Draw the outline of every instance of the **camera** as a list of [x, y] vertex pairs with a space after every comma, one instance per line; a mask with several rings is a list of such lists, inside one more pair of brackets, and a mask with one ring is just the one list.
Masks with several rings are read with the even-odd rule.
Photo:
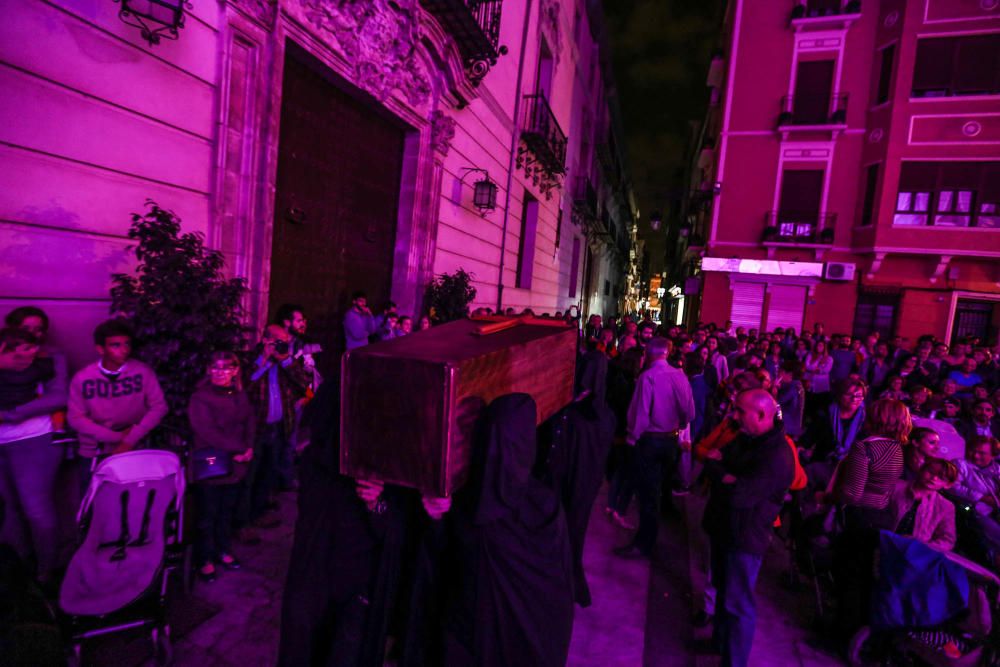
[[280, 354], [287, 354], [289, 351], [289, 343], [286, 341], [276, 341], [274, 344], [274, 349], [275, 353]]

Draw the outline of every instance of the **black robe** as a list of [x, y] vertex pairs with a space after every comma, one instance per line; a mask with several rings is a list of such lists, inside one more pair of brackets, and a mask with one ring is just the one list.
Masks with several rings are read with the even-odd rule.
[[585, 396], [558, 413], [551, 426], [553, 432], [549, 463], [551, 468], [550, 479], [562, 502], [566, 515], [573, 555], [575, 599], [582, 608], [591, 605], [591, 597], [583, 566], [584, 543], [593, 505], [600, 490], [615, 432], [616, 418], [605, 400], [608, 365], [607, 358], [603, 353], [595, 351], [582, 356], [577, 373], [575, 396]]
[[[555, 493], [531, 475], [536, 446], [535, 404], [529, 395], [512, 393], [494, 400], [477, 426], [470, 481], [454, 498], [452, 509], [426, 536], [424, 555], [435, 567], [423, 569], [424, 583], [415, 587], [426, 596], [414, 600], [411, 610], [424, 609], [420, 618], [410, 617], [412, 631], [422, 627], [427, 636], [407, 641], [408, 650], [439, 646], [442, 656], [405, 654], [402, 665], [422, 664], [451, 667], [559, 667], [567, 661], [573, 618], [572, 554], [565, 518]], [[435, 606], [427, 595], [427, 576], [433, 577], [441, 602], [436, 618], [428, 618]], [[444, 624], [443, 636], [434, 637], [434, 630]]]
[[400, 552], [403, 539], [405, 497], [401, 490], [388, 487], [383, 495], [385, 510], [380, 513], [371, 513], [355, 493], [355, 480], [339, 474], [339, 391], [335, 381], [323, 383], [310, 405], [311, 441], [301, 460], [298, 516], [282, 607], [278, 665], [287, 666], [336, 665], [346, 667], [382, 665], [390, 614], [400, 573]]

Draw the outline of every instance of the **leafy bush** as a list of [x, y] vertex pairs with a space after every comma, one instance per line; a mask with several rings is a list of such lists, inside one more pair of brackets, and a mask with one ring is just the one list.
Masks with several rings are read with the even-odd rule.
[[138, 243], [133, 247], [138, 263], [135, 275], [112, 274], [112, 311], [129, 319], [134, 327], [136, 356], [156, 371], [171, 411], [167, 424], [183, 424], [188, 399], [205, 372], [209, 355], [216, 350], [242, 351], [246, 346], [248, 329], [244, 326], [242, 300], [247, 288], [244, 279], [225, 277], [223, 255], [218, 251], [206, 248], [201, 233], [181, 233], [181, 221], [173, 212], [161, 208], [154, 202], [147, 200], [147, 213], [133, 215], [128, 237]]
[[427, 301], [433, 313], [433, 318], [436, 323], [443, 323], [463, 318], [468, 315], [469, 305], [475, 298], [477, 291], [471, 284], [472, 275], [459, 268], [454, 274], [440, 274], [427, 287]]

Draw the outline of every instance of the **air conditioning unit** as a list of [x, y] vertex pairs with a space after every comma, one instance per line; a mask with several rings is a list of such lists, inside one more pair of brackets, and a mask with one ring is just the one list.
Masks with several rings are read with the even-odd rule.
[[825, 266], [824, 273], [825, 279], [833, 281], [850, 281], [854, 279], [856, 269], [856, 265], [853, 263], [827, 262]]

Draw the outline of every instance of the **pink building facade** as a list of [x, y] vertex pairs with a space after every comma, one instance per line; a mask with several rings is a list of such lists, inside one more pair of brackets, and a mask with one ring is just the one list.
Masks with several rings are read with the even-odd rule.
[[[473, 274], [478, 305], [552, 312], [576, 303], [586, 310], [614, 311], [625, 282], [628, 230], [635, 212], [621, 155], [613, 148], [614, 118], [598, 3], [545, 0], [372, 0], [365, 2], [317, 0], [191, 0], [177, 38], [152, 46], [118, 16], [121, 5], [111, 0], [7, 1], [0, 38], [0, 308], [37, 304], [52, 315], [55, 342], [68, 350], [74, 365], [90, 359], [89, 334], [94, 324], [107, 316], [110, 273], [133, 269], [126, 236], [131, 216], [149, 197], [182, 217], [184, 231], [197, 231], [225, 254], [230, 271], [247, 279], [250, 289], [248, 311], [258, 327], [285, 300], [305, 304], [314, 329], [333, 335], [353, 289], [365, 289], [374, 305], [392, 298], [403, 313], [421, 314], [425, 287], [435, 274], [463, 269]], [[485, 179], [496, 185], [496, 207], [488, 211], [474, 204], [474, 184]], [[596, 209], [581, 207], [591, 191], [573, 186], [590, 182]]]
[[924, 332], [947, 338], [969, 335], [995, 340], [1000, 322], [1000, 29], [1000, 3], [989, 0], [807, 0], [785, 3], [758, 3], [736, 0], [729, 5], [719, 50], [708, 77], [712, 105], [692, 154], [691, 191], [679, 224], [683, 235], [674, 259], [674, 280], [687, 288], [686, 308], [673, 316], [690, 321], [733, 321], [748, 328], [807, 327], [821, 321], [829, 331], [861, 334], [873, 330], [914, 340]]

